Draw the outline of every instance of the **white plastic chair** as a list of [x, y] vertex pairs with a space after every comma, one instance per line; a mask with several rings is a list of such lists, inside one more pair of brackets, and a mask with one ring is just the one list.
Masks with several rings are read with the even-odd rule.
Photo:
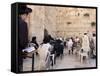
[[81, 63], [83, 63], [83, 58], [84, 56], [87, 60], [89, 56], [88, 55], [88, 51], [84, 51], [84, 49], [82, 52], [82, 48], [79, 52], [79, 55]]

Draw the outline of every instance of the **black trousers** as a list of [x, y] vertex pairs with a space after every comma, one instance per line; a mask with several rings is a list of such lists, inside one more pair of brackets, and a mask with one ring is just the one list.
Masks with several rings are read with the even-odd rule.
[[18, 52], [18, 72], [22, 72], [23, 70], [23, 56], [22, 49], [19, 49]]

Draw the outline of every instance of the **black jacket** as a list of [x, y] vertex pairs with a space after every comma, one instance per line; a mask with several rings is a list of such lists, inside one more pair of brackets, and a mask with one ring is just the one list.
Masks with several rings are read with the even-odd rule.
[[28, 32], [27, 23], [20, 18], [17, 20], [19, 20], [18, 23], [18, 30], [17, 28], [18, 36], [18, 70], [20, 71], [21, 70], [23, 65], [23, 61], [24, 53], [22, 52], [23, 48], [24, 50], [27, 45], [28, 41]]
[[20, 50], [24, 49], [27, 45], [28, 41], [28, 32], [27, 23], [24, 21], [19, 17], [18, 28], [18, 46], [19, 50]]

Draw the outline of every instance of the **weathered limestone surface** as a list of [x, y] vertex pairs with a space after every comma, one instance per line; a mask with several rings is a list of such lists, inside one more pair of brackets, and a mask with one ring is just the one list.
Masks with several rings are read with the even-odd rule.
[[54, 37], [62, 37], [64, 38], [69, 37], [75, 35], [79, 35], [79, 33], [82, 34], [85, 32], [90, 31], [95, 31], [95, 26], [93, 27], [91, 27], [91, 22], [96, 22], [96, 11], [95, 9], [87, 8], [82, 8], [66, 7], [61, 7], [45, 6], [47, 7], [43, 6], [38, 6], [28, 5], [28, 7], [32, 8], [33, 12], [30, 15], [28, 20], [29, 26], [29, 38], [31, 41], [32, 36], [36, 36], [39, 43], [41, 43], [43, 39], [44, 29], [45, 27], [48, 31], [50, 35], [51, 34]]

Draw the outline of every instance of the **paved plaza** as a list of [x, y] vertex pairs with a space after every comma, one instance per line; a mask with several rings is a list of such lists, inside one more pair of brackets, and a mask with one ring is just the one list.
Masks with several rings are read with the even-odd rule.
[[[68, 53], [64, 53], [62, 60], [61, 58], [57, 58], [56, 60], [56, 64], [52, 67], [49, 69], [63, 69], [74, 68], [78, 68], [91, 67], [96, 67], [96, 59], [94, 58], [95, 59], [89, 58], [84, 62], [82, 63], [81, 64], [79, 56], [75, 55], [76, 54], [71, 54], [69, 55]], [[27, 58], [23, 60], [23, 71], [31, 71], [32, 69], [32, 58]], [[38, 59], [39, 60], [38, 56], [35, 55], [34, 64], [34, 70], [37, 70], [38, 66], [38, 61], [39, 63]]]

